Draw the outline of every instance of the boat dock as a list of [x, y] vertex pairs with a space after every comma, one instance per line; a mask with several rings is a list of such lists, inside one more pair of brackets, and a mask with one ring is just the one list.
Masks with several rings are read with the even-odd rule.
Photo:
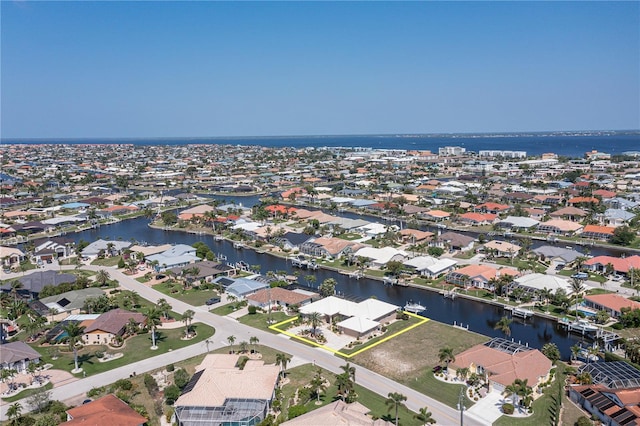
[[522, 318], [522, 319], [526, 319], [530, 318], [534, 316], [534, 312], [528, 309], [521, 307], [517, 307], [505, 306], [504, 309], [510, 311], [512, 315], [512, 316]]
[[456, 298], [457, 294], [456, 292], [457, 288], [454, 288], [452, 289], [443, 293], [443, 297], [446, 298], [453, 300]]

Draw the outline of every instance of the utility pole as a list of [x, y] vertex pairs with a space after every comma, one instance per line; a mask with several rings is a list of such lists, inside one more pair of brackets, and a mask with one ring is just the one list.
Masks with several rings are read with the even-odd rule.
[[460, 412], [460, 426], [463, 426], [464, 422], [464, 408], [465, 410], [464, 403], [464, 392], [463, 387], [461, 387], [459, 396], [458, 407], [457, 407]]

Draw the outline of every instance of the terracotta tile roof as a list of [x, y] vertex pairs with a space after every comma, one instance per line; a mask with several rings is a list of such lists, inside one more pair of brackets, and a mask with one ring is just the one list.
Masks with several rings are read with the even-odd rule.
[[484, 214], [480, 213], [469, 212], [459, 215], [460, 219], [478, 223], [485, 222], [493, 222], [497, 217], [497, 215], [489, 213]]
[[589, 203], [598, 204], [600, 200], [594, 197], [575, 197], [570, 199], [566, 202], [569, 204]]
[[612, 227], [603, 226], [595, 225], [586, 225], [583, 230], [583, 233], [590, 233], [603, 234], [610, 235], [612, 236], [616, 228]]
[[427, 212], [426, 211], [426, 215], [439, 218], [446, 218], [450, 216], [450, 213], [445, 211], [439, 210], [431, 210]]
[[496, 276], [497, 270], [491, 266], [485, 265], [476, 265], [472, 264], [459, 269], [455, 270], [456, 273], [469, 276], [471, 278], [479, 276], [483, 278], [488, 281]]
[[506, 210], [510, 208], [510, 206], [508, 205], [490, 202], [485, 203], [474, 206], [476, 207], [474, 208], [480, 210], [478, 209], [497, 210], [497, 211]]
[[267, 304], [270, 300], [273, 302], [281, 302], [289, 305], [294, 304], [298, 304], [311, 299], [311, 296], [285, 289], [278, 287], [269, 289], [263, 289], [246, 297], [247, 300], [254, 301], [263, 304]]
[[337, 238], [333, 238], [321, 237], [314, 240], [313, 243], [317, 244], [323, 247], [326, 251], [332, 255], [338, 254], [348, 247], [352, 247], [353, 253], [364, 246], [364, 245], [350, 241]]
[[74, 426], [78, 425], [87, 426], [137, 426], [146, 423], [147, 419], [139, 414], [125, 403], [112, 394], [109, 394], [101, 398], [83, 405], [67, 410], [67, 414], [73, 419], [61, 424], [63, 425]]
[[143, 314], [128, 311], [123, 309], [117, 308], [100, 315], [95, 321], [85, 329], [85, 334], [94, 331], [103, 331], [115, 334], [119, 333], [132, 317], [137, 323], [142, 324], [146, 319]]
[[574, 206], [570, 206], [568, 207], [562, 208], [548, 214], [552, 217], [571, 216], [578, 216], [582, 217], [587, 216], [587, 212], [579, 208], [573, 207]]
[[640, 309], [640, 303], [628, 299], [622, 296], [615, 294], [601, 294], [597, 295], [589, 295], [585, 296], [585, 299], [594, 303], [608, 308], [621, 313], [622, 308]]
[[628, 273], [630, 268], [640, 269], [640, 255], [635, 255], [624, 258], [615, 257], [609, 256], [597, 256], [584, 262], [584, 265], [588, 266], [597, 265], [602, 265], [604, 266], [610, 263], [613, 265], [615, 271], [618, 272]]

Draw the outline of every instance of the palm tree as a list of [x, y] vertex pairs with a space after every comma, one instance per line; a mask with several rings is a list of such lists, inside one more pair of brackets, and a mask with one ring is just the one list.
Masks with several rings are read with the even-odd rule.
[[80, 370], [78, 364], [78, 354], [76, 345], [80, 342], [85, 328], [84, 326], [80, 326], [78, 322], [70, 322], [62, 328], [67, 334], [69, 348], [73, 351], [75, 368], [74, 371], [79, 372]]
[[157, 301], [157, 305], [165, 319], [169, 319], [169, 312], [171, 311], [172, 307], [167, 301], [166, 299], [162, 298]]
[[577, 345], [573, 345], [570, 349], [571, 349], [571, 356], [570, 360], [572, 361], [577, 360], [578, 355], [580, 354], [581, 348], [581, 347]]
[[343, 372], [349, 376], [351, 380], [355, 383], [356, 379], [355, 375], [356, 371], [356, 367], [352, 366], [347, 362], [346, 364], [340, 367], [343, 371]]
[[418, 413], [414, 415], [414, 418], [422, 422], [424, 425], [429, 424], [435, 424], [436, 420], [432, 418], [432, 413], [428, 411], [428, 407], [422, 407], [424, 408], [420, 408]]
[[516, 402], [520, 388], [519, 384], [514, 381], [513, 383], [505, 387], [503, 394], [506, 397], [512, 396], [512, 403], [515, 407], [517, 404]]
[[22, 405], [18, 402], [14, 403], [8, 407], [6, 414], [11, 423], [11, 424], [15, 425], [18, 424], [17, 420], [21, 417]]
[[349, 375], [345, 373], [341, 373], [343, 374], [336, 375], [336, 380], [335, 384], [337, 388], [339, 393], [344, 401], [346, 402], [353, 389], [354, 384]]
[[17, 300], [18, 290], [19, 290], [25, 287], [24, 286], [23, 283], [17, 280], [15, 280], [11, 282], [11, 284], [10, 293], [13, 295], [14, 299], [14, 301]]
[[183, 314], [183, 316], [182, 321], [185, 322], [186, 329], [185, 331], [185, 335], [189, 336], [190, 326], [195, 314], [196, 313], [192, 310], [188, 309]]
[[404, 395], [396, 392], [392, 392], [388, 394], [388, 398], [385, 400], [385, 404], [389, 406], [389, 410], [395, 407], [395, 425], [398, 426], [398, 419], [399, 421], [398, 413], [400, 407], [406, 408], [406, 405], [404, 403], [408, 398]]
[[512, 321], [513, 320], [509, 318], [505, 316], [506, 317], [503, 317], [495, 324], [494, 329], [502, 331], [506, 336], [510, 336], [511, 332], [510, 325]]
[[277, 353], [276, 356], [275, 364], [281, 367], [281, 372], [283, 377], [287, 376], [286, 375], [286, 369], [287, 365], [291, 360], [291, 356], [284, 353]]
[[96, 281], [101, 287], [106, 285], [110, 278], [109, 274], [106, 270], [102, 269], [96, 273], [95, 279]]
[[312, 334], [315, 338], [318, 325], [322, 322], [322, 315], [318, 312], [311, 312], [308, 316], [308, 320], [311, 325], [312, 329]]
[[146, 317], [147, 327], [151, 329], [152, 343], [151, 349], [153, 350], [157, 349], [156, 340], [156, 331], [157, 327], [161, 324], [160, 315], [161, 317], [161, 311], [158, 307], [154, 305], [146, 309], [144, 313]]
[[255, 353], [255, 344], [256, 346], [259, 342], [259, 341], [258, 337], [255, 336], [251, 336], [249, 340], [250, 345], [252, 345]]
[[236, 337], [233, 335], [231, 335], [227, 337], [227, 341], [229, 344], [231, 348], [232, 353], [233, 351], [233, 346], [236, 340]]
[[313, 392], [316, 396], [318, 405], [320, 402], [320, 394], [326, 390], [326, 386], [325, 381], [321, 374], [322, 370], [318, 368], [315, 374], [310, 383], [310, 386]]
[[572, 278], [571, 284], [571, 288], [574, 294], [574, 297], [579, 297], [580, 295], [584, 290], [584, 286], [582, 280], [578, 278]]
[[455, 362], [455, 357], [453, 353], [453, 349], [449, 347], [445, 347], [441, 348], [438, 355], [439, 359], [439, 362], [445, 362], [447, 371], [448, 374], [448, 366], [450, 362]]
[[247, 349], [249, 344], [248, 343], [247, 341], [241, 341], [239, 345], [239, 349], [241, 353], [246, 353], [248, 349]]
[[130, 336], [136, 334], [139, 329], [139, 325], [134, 318], [130, 318], [125, 326], [127, 334]]

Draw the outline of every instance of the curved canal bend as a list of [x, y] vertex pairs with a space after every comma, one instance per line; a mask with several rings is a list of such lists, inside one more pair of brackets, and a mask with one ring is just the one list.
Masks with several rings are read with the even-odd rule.
[[[418, 301], [428, 309], [422, 315], [446, 324], [460, 324], [472, 331], [492, 337], [505, 337], [500, 331], [494, 330], [493, 326], [505, 313], [502, 307], [460, 298], [452, 301], [435, 292], [418, 288], [391, 286], [385, 285], [380, 281], [363, 278], [359, 280], [354, 279], [333, 271], [319, 269], [313, 273], [316, 277], [316, 286], [327, 278], [334, 278], [337, 282], [337, 291], [347, 297], [362, 299], [374, 296], [381, 300], [401, 306], [409, 300]], [[191, 234], [185, 232], [165, 231], [148, 227], [148, 220], [142, 217], [68, 235], [77, 242], [83, 240], [90, 242], [100, 238], [111, 239], [134, 240], [151, 244], [184, 244], [191, 245], [198, 241], [204, 241], [214, 252], [226, 255], [228, 262], [244, 261], [251, 265], [260, 265], [262, 274], [268, 271], [286, 271], [291, 274], [296, 270], [284, 259], [266, 254], [260, 254], [250, 249], [235, 249], [229, 241], [215, 241], [212, 236]], [[511, 339], [539, 349], [546, 343], [552, 342], [557, 344], [564, 359], [569, 359], [572, 345], [590, 346], [591, 342], [558, 327], [555, 321], [536, 317], [525, 321], [515, 318], [511, 326]], [[304, 271], [298, 280], [301, 285], [305, 285], [304, 276], [309, 274]]]

